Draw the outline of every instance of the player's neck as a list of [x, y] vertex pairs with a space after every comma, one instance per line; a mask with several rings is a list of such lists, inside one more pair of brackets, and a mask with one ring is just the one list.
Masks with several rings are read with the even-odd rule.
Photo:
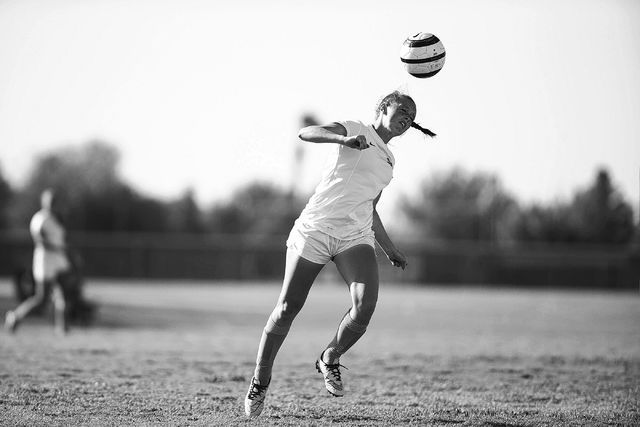
[[393, 137], [389, 131], [383, 127], [379, 121], [376, 121], [372, 126], [375, 131], [383, 142], [386, 144], [390, 141]]

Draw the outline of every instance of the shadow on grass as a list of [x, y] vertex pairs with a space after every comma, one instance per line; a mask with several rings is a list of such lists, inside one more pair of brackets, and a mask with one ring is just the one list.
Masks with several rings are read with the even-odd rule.
[[[145, 306], [143, 301], [140, 305], [125, 303], [121, 304], [113, 303], [102, 303], [98, 301], [94, 319], [89, 323], [71, 322], [71, 328], [139, 329], [205, 329], [215, 325], [245, 325], [251, 322], [262, 322], [264, 316], [247, 313], [240, 316], [237, 312], [222, 310], [208, 310], [184, 308], [158, 307]], [[42, 325], [53, 324], [53, 317], [51, 305], [42, 310], [32, 313], [23, 321], [23, 325], [34, 324]], [[8, 297], [0, 297], [0, 311], [2, 324], [6, 312], [17, 307], [18, 303], [16, 299]]]
[[201, 310], [181, 309], [177, 309], [164, 307], [160, 308], [137, 305], [108, 303], [100, 305], [96, 318], [92, 326], [104, 328], [121, 329], [119, 328], [150, 329], [157, 329], [192, 328], [195, 326], [202, 326], [220, 321], [220, 318], [226, 318], [225, 313], [221, 313]]

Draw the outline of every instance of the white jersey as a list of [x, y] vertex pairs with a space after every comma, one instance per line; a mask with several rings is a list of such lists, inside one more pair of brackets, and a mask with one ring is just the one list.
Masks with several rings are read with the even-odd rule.
[[346, 121], [341, 123], [345, 128], [348, 136], [364, 135], [370, 147], [363, 150], [354, 149], [338, 144], [331, 144], [331, 152], [324, 167], [321, 180], [300, 216], [296, 222], [298, 226], [319, 230], [333, 237], [344, 240], [356, 239], [372, 233], [373, 213], [373, 201], [392, 179], [395, 162], [394, 156], [372, 126], [358, 121]]
[[[58, 273], [67, 270], [70, 266], [65, 251], [65, 230], [59, 222], [51, 212], [43, 209], [37, 212], [33, 217], [30, 223], [30, 230], [35, 246], [33, 261], [33, 272], [35, 280], [46, 280], [54, 278]], [[45, 247], [44, 242], [47, 242], [49, 248]]]

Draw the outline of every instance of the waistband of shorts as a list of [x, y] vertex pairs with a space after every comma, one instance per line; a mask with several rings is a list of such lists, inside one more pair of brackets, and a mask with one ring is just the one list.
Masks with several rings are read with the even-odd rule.
[[345, 237], [332, 232], [332, 229], [328, 229], [325, 227], [323, 227], [319, 224], [311, 225], [302, 221], [298, 218], [294, 224], [294, 228], [298, 227], [302, 231], [314, 232], [313, 231], [322, 233], [328, 236], [341, 241], [349, 241], [363, 238], [368, 237], [373, 237], [375, 240], [375, 234], [372, 229], [365, 230], [360, 233]]

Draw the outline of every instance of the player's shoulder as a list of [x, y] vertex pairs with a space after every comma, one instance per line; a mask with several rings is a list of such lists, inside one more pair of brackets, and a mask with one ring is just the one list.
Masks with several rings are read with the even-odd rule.
[[41, 221], [47, 218], [47, 212], [43, 210], [38, 210], [32, 217], [32, 221]]
[[335, 122], [340, 124], [344, 127], [346, 131], [348, 136], [358, 135], [363, 133], [363, 132], [366, 127], [361, 121], [355, 120], [344, 120], [346, 121]]
[[44, 225], [46, 218], [42, 211], [37, 211], [32, 217], [30, 221], [30, 228], [32, 231], [41, 229]]
[[48, 211], [49, 210], [42, 209], [35, 213], [32, 218], [31, 222], [34, 223], [43, 224], [47, 224], [52, 223], [56, 221], [54, 216], [53, 216], [52, 212]]

